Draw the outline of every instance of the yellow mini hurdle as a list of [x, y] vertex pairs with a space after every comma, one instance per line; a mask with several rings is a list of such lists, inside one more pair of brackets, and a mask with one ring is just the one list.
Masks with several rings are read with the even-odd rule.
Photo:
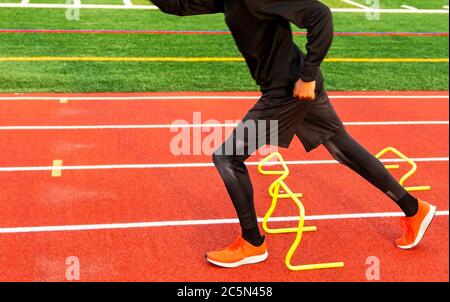
[[[405, 181], [409, 179], [412, 175], [416, 173], [417, 169], [417, 164], [412, 160], [396, 149], [392, 147], [387, 147], [379, 152], [375, 157], [379, 159], [389, 152], [393, 153], [396, 155], [411, 166], [411, 168], [407, 173], [403, 175], [399, 181], [400, 184], [404, 187], [406, 191], [410, 192], [415, 191], [426, 191], [431, 190], [431, 186], [405, 186]], [[385, 165], [386, 169], [399, 169], [401, 165], [394, 164], [392, 165]]]
[[[318, 229], [314, 226], [304, 226], [305, 210], [303, 205], [299, 198], [303, 197], [301, 193], [293, 193], [284, 181], [288, 176], [290, 172], [281, 154], [277, 152], [275, 152], [262, 160], [258, 167], [259, 172], [264, 175], [279, 176], [270, 186], [268, 192], [272, 199], [271, 205], [263, 220], [262, 224], [264, 231], [268, 234], [296, 233], [296, 237], [294, 242], [288, 252], [285, 258], [285, 263], [288, 269], [294, 271], [301, 271], [334, 268], [341, 268], [345, 265], [343, 262], [339, 262], [299, 265], [292, 265], [291, 260], [302, 239], [303, 232], [312, 232]], [[297, 227], [287, 228], [270, 228], [268, 225], [268, 221], [276, 208], [279, 199], [292, 199], [299, 208], [299, 219]], [[276, 158], [282, 167], [282, 170], [265, 170], [264, 168], [269, 161]], [[282, 188], [283, 192], [280, 191]]]

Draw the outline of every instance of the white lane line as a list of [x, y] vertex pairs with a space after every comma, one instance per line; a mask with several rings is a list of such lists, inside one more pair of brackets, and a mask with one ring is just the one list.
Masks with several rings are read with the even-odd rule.
[[[94, 230], [132, 229], [141, 228], [170, 227], [190, 226], [209, 225], [235, 224], [239, 223], [239, 219], [206, 219], [204, 220], [189, 220], [167, 221], [147, 222], [125, 223], [97, 224], [73, 225], [47, 226], [21, 227], [6, 227], [0, 228], [0, 233], [5, 234], [30, 233], [43, 232], [83, 231]], [[336, 220], [351, 219], [361, 219], [380, 218], [401, 217], [405, 215], [400, 212], [381, 212], [379, 213], [366, 213], [344, 214], [318, 215], [306, 216], [304, 220], [309, 221]], [[298, 216], [287, 216], [285, 217], [274, 217], [268, 220], [274, 222], [281, 222], [298, 221]], [[445, 211], [437, 211], [435, 216], [449, 216], [449, 210]], [[262, 218], [258, 218], [258, 222], [262, 222]]]
[[[203, 128], [228, 128], [235, 127], [239, 124], [225, 123], [223, 124], [154, 124], [132, 125], [76, 125], [58, 126], [54, 125], [38, 126], [0, 126], [0, 131], [25, 130], [96, 130], [119, 129], [159, 129]], [[449, 121], [383, 121], [379, 122], [344, 122], [344, 125], [349, 126], [380, 126], [403, 125], [449, 125]]]
[[[158, 7], [149, 5], [134, 5], [130, 6], [122, 5], [112, 5], [90, 4], [83, 4], [78, 6], [63, 4], [49, 4], [31, 3], [26, 6], [23, 6], [19, 3], [0, 3], [0, 8], [34, 8], [57, 9], [64, 9], [78, 7], [84, 9], [124, 9], [147, 10], [158, 10]], [[439, 9], [420, 9], [416, 10], [396, 9], [378, 9], [368, 8], [366, 9], [362, 8], [331, 8], [331, 11], [337, 13], [396, 13], [400, 14], [405, 13], [432, 14], [449, 14], [449, 10]]]
[[341, 0], [342, 2], [355, 6], [359, 8], [367, 9], [371, 9], [369, 7], [353, 1], [349, 0]]
[[[0, 97], [0, 101], [23, 101], [27, 100], [34, 101], [32, 100], [39, 101], [41, 100], [46, 101], [54, 100], [59, 101], [63, 98], [70, 101], [119, 101], [142, 100], [171, 100], [175, 101], [180, 100], [254, 100], [260, 98], [260, 95], [250, 96], [222, 96], [214, 95], [206, 96], [208, 95], [199, 96], [188, 95], [184, 96], [116, 96], [118, 97], [108, 96], [100, 97], [102, 96], [92, 97], [94, 96], [77, 97], [63, 96], [65, 97], [44, 96], [34, 97], [30, 96], [16, 97]], [[332, 95], [328, 97], [332, 99], [355, 100], [368, 99], [366, 100], [387, 99], [449, 99], [449, 95], [422, 95], [424, 96], [416, 95], [352, 95], [348, 96], [344, 95]]]
[[[121, 169], [164, 169], [187, 168], [207, 168], [214, 167], [214, 163], [197, 163], [153, 164], [128, 164], [106, 165], [89, 165], [67, 166], [61, 166], [59, 170], [98, 170]], [[0, 167], [0, 172], [20, 172], [43, 171], [50, 171], [55, 168], [52, 166], [32, 166], [28, 167]], [[298, 161], [285, 161], [289, 165], [321, 165], [338, 164], [338, 162], [334, 160], [300, 160]], [[448, 162], [450, 157], [429, 157], [427, 158], [410, 158], [415, 162]], [[380, 159], [384, 163], [403, 163], [404, 160], [397, 158], [393, 159]], [[246, 162], [246, 166], [257, 166], [261, 162]], [[272, 163], [267, 163], [267, 165], [278, 165], [277, 161]]]
[[405, 9], [412, 10], [419, 10], [417, 8], [412, 6], [406, 5], [401, 5], [400, 7]]
[[375, 126], [396, 125], [448, 125], [450, 121], [383, 121], [379, 122], [344, 122], [344, 125], [353, 126]]

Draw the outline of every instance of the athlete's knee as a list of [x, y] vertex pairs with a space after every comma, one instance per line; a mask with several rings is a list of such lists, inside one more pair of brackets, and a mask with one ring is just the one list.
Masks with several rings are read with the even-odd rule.
[[232, 162], [232, 156], [224, 155], [217, 151], [215, 152], [214, 152], [212, 156], [212, 160], [214, 164], [217, 169], [221, 170], [228, 167], [228, 168], [231, 166]]
[[224, 161], [224, 157], [215, 152], [212, 156], [212, 160], [215, 166], [217, 167], [221, 166]]

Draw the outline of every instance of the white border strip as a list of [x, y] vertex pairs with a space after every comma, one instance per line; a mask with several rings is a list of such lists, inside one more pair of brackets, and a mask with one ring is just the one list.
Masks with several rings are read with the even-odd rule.
[[412, 6], [406, 5], [401, 5], [400, 7], [405, 9], [412, 10], [419, 10], [417, 8]]
[[[77, 8], [88, 9], [128, 9], [151, 10], [158, 10], [158, 7], [149, 5], [135, 5], [131, 6], [121, 5], [109, 5], [87, 4], [76, 5], [60, 4], [49, 4], [31, 3], [25, 6], [24, 6], [19, 3], [0, 3], [0, 8], [34, 8], [57, 9]], [[430, 14], [449, 14], [449, 11], [444, 9], [420, 9], [416, 10], [398, 9], [382, 9], [366, 8], [368, 9], [360, 8], [331, 8], [331, 12], [342, 13], [407, 13]]]
[[347, 4], [348, 4], [364, 9], [370, 9], [369, 7], [353, 1], [349, 0], [340, 0], [343, 2]]
[[133, 5], [131, 6], [125, 5], [93, 4], [56, 4], [34, 3], [30, 3], [24, 6], [20, 4], [14, 3], [0, 3], [0, 8], [33, 8], [56, 9], [78, 8], [85, 9], [129, 9], [152, 10], [159, 10], [158, 6], [148, 5]]
[[[238, 219], [207, 219], [205, 220], [188, 220], [170, 221], [148, 222], [126, 223], [99, 224], [79, 225], [44, 226], [26, 227], [18, 227], [0, 228], [0, 233], [5, 234], [29, 233], [44, 232], [73, 231], [103, 230], [122, 229], [144, 228], [165, 227], [193, 226], [206, 225], [236, 224], [240, 222]], [[382, 212], [380, 213], [366, 213], [344, 214], [318, 215], [306, 216], [305, 220], [310, 221], [333, 220], [351, 219], [401, 217], [405, 215], [400, 212]], [[268, 220], [272, 222], [281, 222], [298, 221], [298, 216], [288, 216], [286, 217], [273, 217]], [[445, 211], [437, 211], [435, 216], [449, 216], [449, 210]], [[262, 218], [258, 218], [258, 222], [262, 222]]]
[[[188, 168], [207, 168], [214, 167], [214, 163], [191, 163], [157, 164], [128, 164], [106, 165], [90, 165], [68, 166], [57, 167], [61, 170], [98, 170], [121, 169], [153, 169]], [[0, 167], [0, 172], [20, 172], [43, 171], [51, 171], [55, 168], [52, 166], [31, 166], [27, 167]], [[301, 160], [297, 161], [286, 161], [286, 164], [291, 165], [317, 165], [338, 164], [338, 162], [334, 160]], [[415, 162], [448, 162], [450, 157], [430, 157], [428, 158], [410, 158]], [[386, 163], [403, 163], [404, 160], [397, 158], [393, 159], [381, 159], [381, 162]], [[256, 166], [260, 164], [260, 162], [246, 162], [246, 166]], [[272, 163], [267, 163], [267, 165], [279, 165], [277, 161]]]
[[[239, 124], [162, 124], [145, 124], [141, 125], [76, 125], [58, 126], [54, 125], [32, 126], [0, 126], [0, 131], [25, 130], [97, 130], [120, 129], [165, 129], [198, 128], [230, 128], [235, 127]], [[344, 125], [349, 126], [379, 126], [402, 125], [449, 125], [449, 121], [381, 121], [377, 122], [344, 122]]]
[[[118, 97], [110, 96], [90, 96], [78, 97], [62, 96], [58, 97], [50, 96], [41, 96], [35, 97], [31, 96], [15, 97], [0, 97], [0, 101], [23, 101], [27, 100], [34, 101], [49, 101], [54, 100], [59, 101], [62, 99], [69, 101], [118, 101], [141, 100], [171, 100], [175, 101], [180, 100], [254, 100], [260, 98], [262, 95], [248, 96], [227, 96], [209, 95], [211, 96], [203, 95], [199, 96], [189, 95], [184, 96], [116, 96]], [[341, 99], [345, 100], [364, 99], [372, 100], [381, 99], [449, 99], [449, 95], [422, 95], [424, 96], [416, 95], [348, 95], [350, 96], [342, 95], [330, 95], [329, 99]]]

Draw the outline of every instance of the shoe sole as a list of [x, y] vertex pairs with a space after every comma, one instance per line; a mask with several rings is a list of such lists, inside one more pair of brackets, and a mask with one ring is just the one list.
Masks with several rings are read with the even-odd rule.
[[422, 239], [424, 235], [431, 223], [435, 215], [436, 210], [436, 206], [434, 206], [430, 205], [430, 210], [428, 214], [425, 217], [423, 221], [420, 226], [418, 234], [415, 240], [412, 244], [404, 246], [401, 246], [397, 245], [399, 248], [407, 250], [407, 249], [411, 249], [418, 245]]
[[229, 263], [225, 263], [212, 260], [207, 258], [207, 261], [217, 266], [228, 268], [233, 268], [248, 264], [254, 264], [265, 261], [268, 257], [268, 253], [267, 250], [264, 254], [256, 256], [247, 257], [237, 262]]

